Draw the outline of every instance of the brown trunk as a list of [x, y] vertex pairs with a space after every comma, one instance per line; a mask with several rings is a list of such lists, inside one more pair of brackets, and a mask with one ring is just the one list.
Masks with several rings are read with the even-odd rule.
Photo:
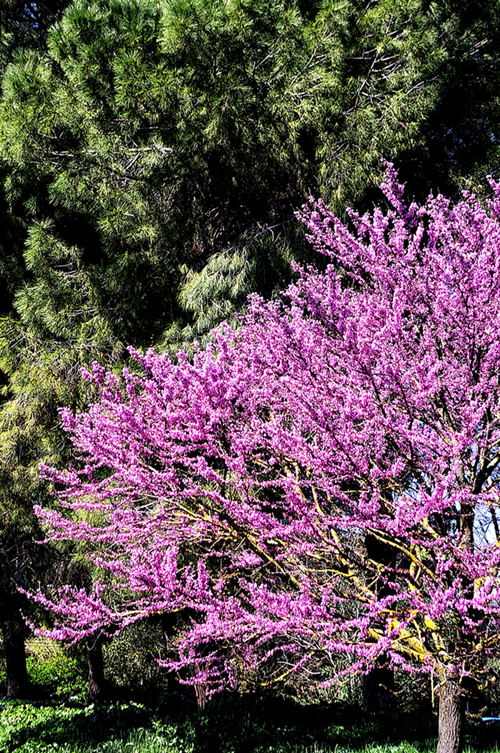
[[[183, 622], [186, 618], [187, 610], [180, 610], [182, 611], [171, 613], [163, 613], [161, 616], [161, 622], [167, 649], [169, 648], [170, 636], [174, 635], [183, 624]], [[202, 711], [207, 703], [206, 685], [195, 683], [194, 690], [198, 711]], [[182, 690], [187, 688], [181, 685], [176, 672], [172, 672], [168, 674], [168, 693], [174, 693]]]
[[6, 662], [7, 682], [7, 697], [13, 699], [25, 697], [28, 691], [29, 685], [26, 662], [25, 641], [26, 627], [20, 613], [8, 620], [2, 621], [1, 628]]
[[206, 705], [207, 699], [206, 692], [206, 688], [204, 684], [200, 684], [196, 683], [194, 687], [195, 689], [195, 693], [198, 711], [202, 711]]
[[462, 746], [462, 735], [463, 707], [460, 689], [457, 677], [448, 673], [445, 676], [439, 690], [439, 731], [437, 753], [460, 753]]
[[88, 701], [98, 703], [104, 700], [106, 697], [107, 686], [104, 675], [104, 665], [102, 649], [103, 641], [103, 637], [99, 634], [88, 637], [87, 642], [88, 685], [87, 690], [87, 695]]
[[[166, 649], [169, 650], [170, 640], [171, 636], [175, 635], [178, 624], [181, 618], [179, 613], [163, 613], [160, 617], [162, 629], [164, 636]], [[168, 693], [178, 693], [181, 691], [182, 687], [179, 681], [177, 672], [173, 671], [167, 673], [167, 687]]]

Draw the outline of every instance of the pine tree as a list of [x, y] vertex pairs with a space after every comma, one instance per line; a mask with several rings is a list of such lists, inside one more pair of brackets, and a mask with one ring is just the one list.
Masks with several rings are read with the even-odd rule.
[[291, 208], [301, 195], [302, 168], [293, 148], [293, 125], [286, 116], [288, 84], [299, 73], [308, 52], [299, 14], [279, 0], [270, 4], [261, 0], [244, 3], [174, 2], [158, 8], [156, 2], [114, 2], [75, 2], [65, 13], [62, 21], [50, 34], [46, 56], [24, 51], [6, 73], [1, 117], [3, 155], [9, 167], [7, 189], [11, 202], [36, 218], [51, 217], [62, 240], [84, 247], [88, 262], [105, 266], [107, 304], [115, 310], [117, 330], [124, 339], [150, 341], [173, 319], [178, 262], [188, 263], [227, 243], [261, 218]]
[[[438, 6], [419, 0], [344, 3], [330, 0], [306, 6], [283, 0], [242, 0], [222, 3], [211, 0], [177, 0], [165, 3], [112, 0], [75, 1], [45, 37], [48, 51], [23, 49], [6, 73], [0, 119], [0, 151], [7, 169], [6, 192], [17, 215], [29, 221], [52, 218], [57, 236], [70, 245], [80, 244], [88, 263], [103, 265], [107, 306], [113, 308], [117, 336], [136, 343], [158, 341], [166, 327], [165, 340], [182, 342], [184, 336], [207, 328], [188, 308], [194, 279], [210, 256], [214, 256], [202, 278], [215, 282], [210, 269], [222, 269], [220, 298], [235, 255], [242, 259], [254, 257], [261, 231], [288, 221], [309, 190], [324, 197], [340, 215], [348, 204], [369, 207], [380, 177], [382, 157], [394, 159], [413, 194], [422, 199], [433, 186], [452, 194], [470, 176], [477, 187], [498, 161], [498, 7], [492, 0], [468, 8], [453, 2]], [[260, 289], [260, 270], [268, 281], [281, 262], [260, 252], [261, 262], [246, 274], [247, 290]], [[178, 265], [189, 267], [186, 276]]]
[[12, 697], [24, 696], [28, 690], [24, 642], [27, 632], [24, 618], [29, 610], [26, 600], [18, 591], [18, 587], [28, 587], [35, 582], [58, 579], [53, 567], [57, 553], [42, 561], [40, 547], [33, 542], [41, 537], [33, 510], [33, 501], [43, 499], [47, 491], [37, 476], [40, 460], [51, 458], [58, 464], [68, 457], [69, 448], [59, 428], [59, 407], [69, 401], [76, 411], [86, 406], [89, 392], [81, 378], [80, 369], [100, 357], [112, 365], [120, 357], [120, 345], [112, 335], [110, 326], [101, 312], [94, 292], [97, 287], [82, 266], [79, 250], [67, 247], [53, 236], [49, 223], [32, 226], [25, 251], [25, 264], [31, 279], [17, 291], [13, 312], [0, 321], [0, 368], [4, 376], [3, 401], [0, 412], [0, 602], [2, 609], [0, 624], [7, 661], [8, 695]]
[[[436, 187], [456, 198], [462, 186], [484, 192], [487, 173], [498, 171], [500, 163], [499, 143], [500, 111], [496, 94], [500, 81], [500, 20], [497, 2], [469, 5], [449, 3], [438, 6], [416, 0], [342, 3], [331, 0], [308, 7], [307, 36], [310, 54], [306, 65], [289, 90], [295, 105], [291, 115], [301, 161], [309, 163], [308, 188], [324, 198], [341, 217], [350, 203], [362, 210], [370, 207], [383, 171], [383, 158], [392, 158], [398, 166], [412, 196], [422, 200]], [[187, 346], [186, 338], [204, 339], [208, 322], [216, 323], [239, 308], [234, 295], [226, 296], [228, 279], [233, 279], [235, 267], [244, 271], [246, 291], [260, 290], [263, 270], [267, 281], [273, 268], [265, 254], [258, 255], [265, 266], [242, 262], [254, 258], [264, 228], [262, 223], [246, 231], [237, 244], [213, 255], [205, 268], [188, 274], [182, 282], [178, 299], [185, 329], [176, 322], [165, 334], [166, 343]], [[285, 257], [304, 249], [300, 244], [288, 242], [294, 233], [287, 232]], [[275, 244], [274, 261], [283, 258], [282, 244]], [[223, 308], [216, 302], [223, 297]]]

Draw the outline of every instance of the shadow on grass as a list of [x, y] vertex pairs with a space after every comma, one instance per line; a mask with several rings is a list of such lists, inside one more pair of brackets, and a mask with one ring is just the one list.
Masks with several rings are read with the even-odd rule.
[[0, 753], [9, 753], [19, 748], [28, 742], [57, 745], [70, 744], [86, 745], [124, 736], [128, 731], [141, 727], [149, 726], [152, 712], [140, 704], [133, 703], [83, 707], [36, 701], [31, 702], [19, 701], [0, 701]]
[[280, 746], [284, 750], [314, 750], [318, 745], [321, 750], [365, 750], [366, 743], [398, 743], [404, 740], [425, 742], [432, 734], [432, 718], [428, 724], [423, 724], [421, 719], [384, 713], [370, 714], [360, 708], [340, 704], [324, 705], [304, 705], [273, 697], [261, 698], [247, 695], [213, 702], [194, 723], [201, 733], [197, 736], [201, 751], [230, 749], [231, 743], [237, 752], [271, 749], [271, 745]]
[[[107, 741], [126, 741], [129, 736], [143, 730], [176, 742], [175, 749], [205, 753], [252, 753], [256, 751], [338, 751], [362, 751], [379, 746], [387, 751], [391, 747], [411, 743], [412, 750], [427, 751], [435, 749], [436, 721], [432, 714], [412, 713], [407, 714], [369, 713], [359, 708], [338, 704], [327, 706], [314, 705], [306, 706], [278, 698], [246, 695], [234, 695], [214, 700], [199, 714], [187, 695], [175, 694], [161, 698], [152, 706], [134, 702], [84, 706], [39, 702], [16, 702], [0, 701], [0, 753], [10, 753], [29, 743], [40, 750], [47, 746], [65, 746], [72, 750], [90, 750]], [[466, 731], [466, 747], [479, 751], [497, 747], [500, 726], [492, 724], [479, 726], [469, 725]]]

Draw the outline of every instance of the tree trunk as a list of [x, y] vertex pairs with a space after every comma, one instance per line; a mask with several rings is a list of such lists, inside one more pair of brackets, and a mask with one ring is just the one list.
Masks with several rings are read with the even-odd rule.
[[102, 649], [103, 642], [103, 638], [101, 634], [91, 635], [87, 640], [87, 652], [88, 678], [87, 697], [89, 702], [94, 703], [102, 702], [107, 697], [107, 686], [104, 675], [104, 665]]
[[[186, 616], [186, 609], [181, 611], [172, 613], [163, 613], [161, 616], [161, 624], [165, 639], [167, 650], [169, 645], [170, 636], [175, 634], [176, 630], [183, 624], [183, 620]], [[194, 690], [198, 711], [202, 711], [207, 703], [206, 687], [204, 684], [194, 684]], [[179, 682], [178, 677], [176, 672], [170, 672], [168, 675], [168, 693], [178, 692], [183, 688], [185, 693], [186, 686], [182, 686]]]
[[206, 687], [203, 683], [198, 683], [194, 685], [195, 690], [195, 694], [197, 705], [198, 711], [202, 711], [207, 703]]
[[[162, 630], [164, 636], [166, 649], [169, 651], [170, 639], [175, 633], [181, 618], [180, 614], [176, 612], [172, 613], [162, 613], [160, 619]], [[167, 691], [169, 694], [174, 693], [178, 693], [183, 689], [179, 681], [177, 672], [173, 671], [169, 671], [167, 674]]]
[[25, 697], [28, 694], [29, 682], [27, 671], [25, 645], [26, 627], [20, 613], [17, 613], [10, 619], [2, 621], [1, 628], [6, 662], [7, 682], [7, 697], [11, 699], [16, 699]]
[[460, 753], [462, 746], [462, 732], [463, 710], [461, 691], [457, 677], [447, 672], [444, 677], [438, 694], [439, 698], [439, 728], [437, 753]]

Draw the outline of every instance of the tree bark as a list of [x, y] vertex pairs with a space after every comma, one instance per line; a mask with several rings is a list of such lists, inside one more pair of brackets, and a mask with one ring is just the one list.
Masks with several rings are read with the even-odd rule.
[[29, 687], [29, 682], [27, 670], [25, 645], [26, 627], [20, 613], [11, 615], [10, 619], [2, 621], [1, 628], [6, 662], [7, 682], [7, 697], [11, 699], [23, 698], [27, 695]]
[[[177, 627], [181, 617], [175, 612], [173, 613], [162, 613], [160, 617], [160, 621], [165, 641], [165, 646], [167, 650], [169, 649], [170, 639], [175, 633]], [[177, 672], [173, 671], [169, 671], [167, 674], [167, 692], [170, 694], [181, 692], [182, 687], [179, 681]]]
[[107, 697], [107, 685], [104, 675], [104, 663], [102, 650], [103, 642], [103, 638], [101, 634], [91, 635], [87, 640], [87, 653], [88, 675], [87, 697], [89, 702], [96, 703], [102, 702]]
[[438, 693], [439, 701], [439, 727], [437, 753], [460, 753], [462, 746], [462, 738], [463, 706], [460, 687], [457, 676], [447, 672], [444, 676]]
[[197, 705], [198, 711], [202, 711], [206, 705], [207, 699], [206, 692], [206, 688], [204, 684], [197, 683], [194, 687], [195, 689], [195, 694]]
[[26, 598], [18, 590], [18, 586], [29, 587], [29, 574], [32, 568], [31, 543], [31, 534], [13, 525], [9, 525], [1, 531], [0, 540], [0, 625], [6, 662], [7, 682], [7, 696], [13, 699], [26, 697], [30, 689], [26, 663], [25, 641], [29, 633], [23, 615], [29, 606]]

